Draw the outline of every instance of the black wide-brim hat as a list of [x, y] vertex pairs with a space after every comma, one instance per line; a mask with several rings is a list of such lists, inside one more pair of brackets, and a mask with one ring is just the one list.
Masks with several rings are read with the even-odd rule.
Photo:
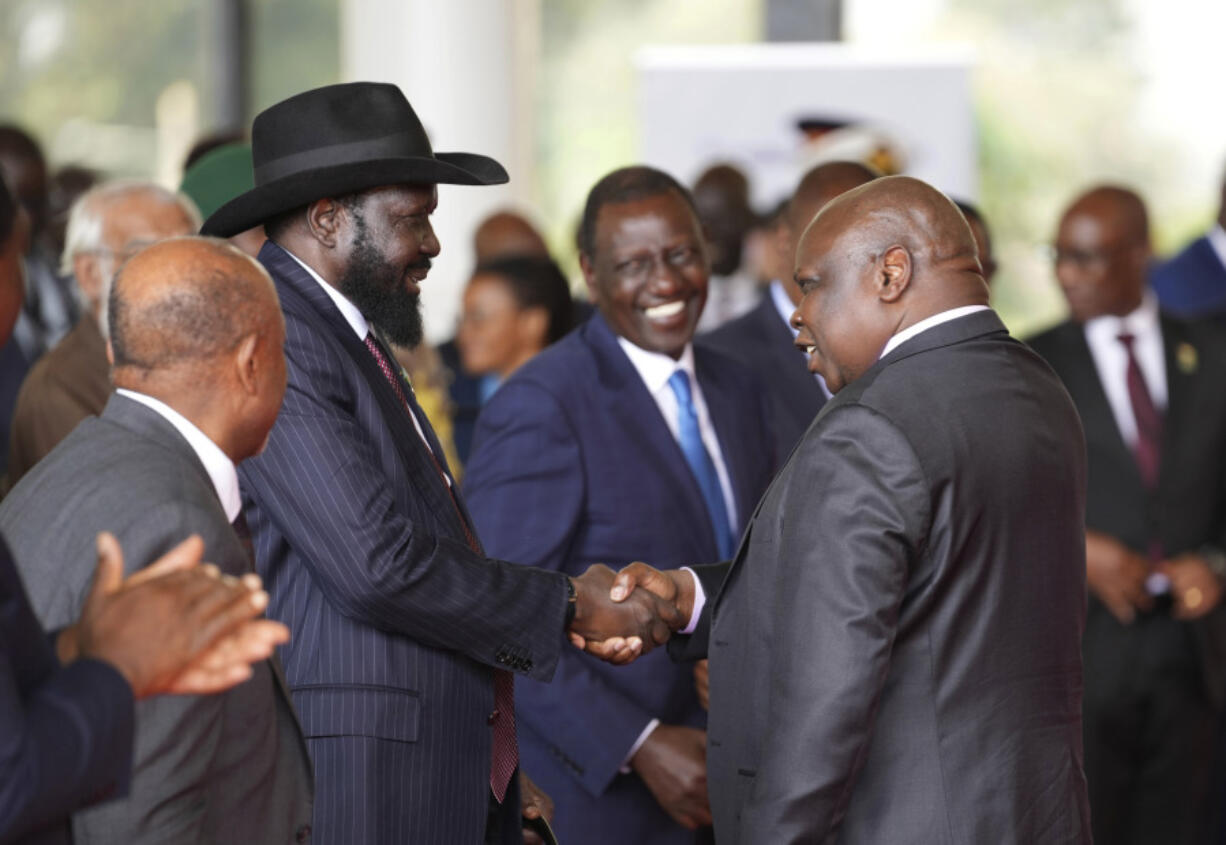
[[398, 86], [384, 83], [359, 82], [328, 86], [304, 92], [269, 107], [255, 118], [252, 130], [253, 177], [255, 187], [221, 206], [203, 223], [201, 234], [228, 237], [259, 225], [281, 213], [321, 199], [391, 184], [440, 184], [493, 185], [508, 182], [506, 170], [494, 159], [468, 152], [434, 153], [422, 124]]

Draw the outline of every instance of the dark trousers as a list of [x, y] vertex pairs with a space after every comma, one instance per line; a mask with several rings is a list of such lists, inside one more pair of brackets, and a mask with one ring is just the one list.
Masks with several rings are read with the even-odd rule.
[[1174, 620], [1162, 604], [1152, 613], [1140, 616], [1130, 625], [1120, 625], [1098, 601], [1091, 599], [1083, 646], [1085, 677], [1084, 711], [1085, 767], [1090, 800], [1094, 839], [1097, 845], [1199, 845], [1207, 840], [1209, 778], [1216, 740], [1217, 718], [1204, 690], [1197, 646], [1191, 624]]

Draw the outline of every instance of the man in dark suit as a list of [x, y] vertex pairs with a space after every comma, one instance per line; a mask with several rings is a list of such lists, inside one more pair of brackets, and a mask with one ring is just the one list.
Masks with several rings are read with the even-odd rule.
[[889, 176], [849, 192], [826, 206], [802, 238], [795, 271], [804, 295], [794, 318], [811, 364], [835, 391], [755, 511], [732, 567], [696, 568], [707, 596], [720, 590], [709, 612], [688, 572], [657, 573], [637, 563], [619, 575], [618, 593], [639, 582], [709, 619], [709, 636], [675, 640], [678, 653], [710, 651], [711, 685], [708, 766], [717, 840], [722, 843], [876, 842], [977, 843], [1090, 842], [1089, 813], [1081, 762], [1079, 642], [1084, 618], [1084, 447], [1076, 412], [1056, 377], [1037, 355], [1013, 339], [989, 308], [971, 233], [952, 202], [921, 181]]
[[1063, 380], [1083, 420], [1089, 458], [1086, 522], [1087, 575], [1091, 593], [1084, 644], [1085, 678], [1085, 757], [1096, 843], [1202, 842], [1216, 721], [1226, 690], [1226, 609], [1220, 608], [1221, 580], [1226, 570], [1226, 420], [1226, 338], [1213, 326], [1170, 318], [1145, 288], [1150, 253], [1147, 216], [1142, 201], [1132, 191], [1110, 187], [1093, 189], [1077, 199], [1063, 215], [1056, 240], [1056, 272], [1070, 307], [1071, 319], [1030, 341]]
[[[254, 619], [268, 603], [254, 574], [233, 583], [222, 581], [208, 568], [198, 566], [204, 547], [198, 537], [183, 542], [139, 573], [124, 580], [122, 552], [112, 534], [97, 538], [98, 565], [78, 618], [69, 626], [48, 636], [36, 619], [6, 544], [0, 539], [0, 842], [68, 843], [68, 814], [74, 810], [125, 793], [129, 786], [134, 730], [133, 699], [169, 692], [182, 694], [220, 692], [251, 677], [247, 663], [267, 659], [288, 634], [282, 624]], [[17, 265], [4, 259], [14, 230], [16, 206], [0, 179], [0, 346], [7, 339], [21, 305], [22, 278]]]
[[[499, 557], [579, 575], [594, 560], [621, 567], [639, 558], [669, 567], [726, 559], [774, 469], [765, 401], [753, 375], [729, 356], [690, 344], [706, 296], [708, 269], [701, 229], [686, 190], [668, 175], [644, 166], [617, 170], [598, 181], [588, 196], [580, 230], [581, 266], [600, 313], [516, 372], [483, 409], [464, 487], [487, 550]], [[607, 666], [577, 651], [563, 656], [559, 681], [519, 684], [517, 716], [525, 765], [557, 803], [556, 828], [561, 841], [592, 843], [683, 843], [695, 839], [686, 829], [709, 823], [705, 776], [705, 721], [689, 672], [672, 664], [663, 652], [646, 656], [629, 671]]]
[[[110, 298], [110, 338], [114, 359], [112, 377], [117, 388], [100, 417], [84, 421], [9, 493], [0, 507], [0, 527], [16, 555], [35, 612], [49, 629], [76, 618], [89, 583], [88, 553], [98, 532], [111, 526], [134, 561], [150, 560], [188, 533], [202, 536], [208, 558], [226, 575], [239, 577], [254, 570], [244, 543], [240, 498], [235, 464], [260, 451], [276, 416], [285, 384], [282, 319], [271, 281], [254, 260], [221, 243], [183, 237], [147, 248], [123, 265]], [[139, 706], [131, 797], [76, 814], [72, 824], [78, 840], [99, 843], [191, 841], [286, 842], [310, 836], [312, 784], [309, 757], [275, 659], [255, 666], [252, 680], [222, 696], [165, 698]]]
[[287, 672], [318, 774], [314, 832], [323, 842], [518, 842], [521, 838], [518, 753], [514, 722], [512, 671], [544, 681], [552, 677], [564, 646], [563, 629], [634, 627], [644, 649], [668, 637], [661, 618], [679, 627], [677, 609], [658, 601], [627, 612], [608, 601], [613, 572], [596, 566], [577, 579], [487, 558], [434, 433], [380, 336], [410, 348], [422, 339], [418, 291], [440, 246], [428, 219], [437, 202], [437, 183], [490, 184], [507, 180], [501, 165], [480, 155], [432, 152], [423, 128], [399, 89], [387, 84], [353, 83], [308, 91], [263, 111], [252, 126], [255, 186], [206, 220], [205, 231], [226, 236], [263, 222], [269, 239], [259, 257], [276, 282], [286, 320], [289, 381], [284, 406], [263, 455], [242, 467], [245, 502], [259, 562], [273, 596], [272, 615], [293, 626], [295, 639], [284, 651]]
[[[830, 395], [820, 375], [809, 372], [804, 355], [795, 345], [796, 329], [790, 325], [791, 314], [800, 300], [800, 290], [791, 276], [771, 281], [767, 294], [753, 310], [712, 332], [698, 337], [697, 346], [712, 348], [747, 363], [761, 380], [771, 398], [773, 438], [779, 458], [785, 458]], [[800, 237], [814, 217], [829, 201], [846, 191], [872, 180], [877, 175], [863, 165], [853, 162], [832, 162], [813, 167], [801, 180], [785, 211], [779, 233], [780, 248], [787, 255], [783, 265], [791, 269]]]
[[1162, 307], [1173, 314], [1188, 317], [1209, 316], [1226, 319], [1226, 175], [1221, 186], [1219, 214], [1215, 225], [1203, 236], [1195, 240], [1176, 256], [1152, 268], [1151, 280], [1154, 291]]

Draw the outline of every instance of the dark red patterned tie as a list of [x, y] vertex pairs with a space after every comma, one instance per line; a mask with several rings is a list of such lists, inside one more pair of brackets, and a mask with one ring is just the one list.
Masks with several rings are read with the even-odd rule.
[[1135, 337], [1130, 333], [1124, 332], [1118, 335], [1118, 339], [1124, 346], [1127, 356], [1126, 378], [1129, 397], [1137, 426], [1137, 438], [1134, 450], [1135, 459], [1145, 485], [1152, 490], [1157, 486], [1159, 476], [1163, 419], [1149, 391], [1134, 352]]
[[[502, 803], [510, 781], [518, 765], [518, 749], [515, 729], [513, 677], [509, 671], [495, 669], [495, 709], [491, 717], [494, 728], [490, 778], [490, 787], [497, 800]], [[389, 357], [372, 334], [367, 333], [365, 344], [409, 415], [413, 419], [414, 413]], [[460, 508], [453, 487], [429, 445], [423, 436], [423, 445], [451, 498], [468, 544], [475, 553], [482, 554], [481, 549]]]

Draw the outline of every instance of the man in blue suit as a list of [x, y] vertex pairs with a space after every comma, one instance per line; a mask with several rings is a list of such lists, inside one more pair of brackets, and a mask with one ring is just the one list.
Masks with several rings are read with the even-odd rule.
[[[809, 372], [805, 356], [794, 344], [797, 331], [789, 322], [800, 299], [800, 289], [791, 277], [771, 281], [767, 293], [752, 311], [699, 338], [696, 342], [700, 348], [709, 347], [744, 361], [761, 381], [771, 401], [773, 435], [781, 462], [800, 438], [830, 395], [820, 375]], [[799, 239], [818, 212], [832, 199], [875, 178], [876, 174], [861, 163], [838, 161], [818, 165], [805, 173], [783, 213], [780, 239], [785, 258], [783, 266], [792, 267]]]
[[[727, 558], [773, 472], [774, 455], [765, 401], [754, 375], [729, 356], [690, 344], [707, 292], [708, 264], [700, 226], [688, 193], [668, 175], [648, 167], [629, 167], [605, 176], [589, 194], [580, 230], [581, 266], [600, 313], [518, 371], [482, 410], [465, 488], [479, 532], [494, 555], [574, 575], [598, 560], [619, 567], [639, 558], [679, 566]], [[710, 823], [705, 774], [705, 720], [689, 670], [675, 666], [661, 651], [624, 668], [613, 668], [577, 651], [563, 655], [554, 684], [521, 683], [518, 714], [525, 765], [557, 801], [556, 827], [564, 843], [678, 843], [695, 841], [691, 830]]]
[[1226, 317], [1226, 176], [1222, 182], [1219, 214], [1216, 223], [1205, 235], [1195, 240], [1176, 256], [1156, 266], [1151, 273], [1151, 284], [1163, 308], [1171, 313], [1186, 317]]
[[285, 670], [316, 770], [315, 841], [327, 843], [517, 843], [523, 839], [512, 672], [549, 681], [565, 648], [564, 629], [629, 626], [641, 633], [646, 648], [667, 638], [665, 622], [681, 626], [675, 607], [662, 603], [638, 608], [639, 615], [617, 614], [598, 584], [611, 585], [612, 571], [598, 567], [576, 579], [487, 558], [436, 437], [383, 338], [411, 348], [422, 338], [418, 291], [440, 246], [428, 219], [437, 204], [437, 183], [496, 184], [508, 179], [498, 162], [472, 153], [434, 153], [420, 121], [399, 89], [388, 84], [352, 83], [309, 91], [272, 106], [255, 118], [253, 133], [254, 188], [215, 211], [203, 231], [227, 237], [263, 223], [269, 239], [259, 257], [276, 283], [286, 323], [288, 391], [263, 455], [243, 463], [240, 474], [257, 561], [272, 594], [271, 616], [289, 622], [296, 636], [283, 653]]

